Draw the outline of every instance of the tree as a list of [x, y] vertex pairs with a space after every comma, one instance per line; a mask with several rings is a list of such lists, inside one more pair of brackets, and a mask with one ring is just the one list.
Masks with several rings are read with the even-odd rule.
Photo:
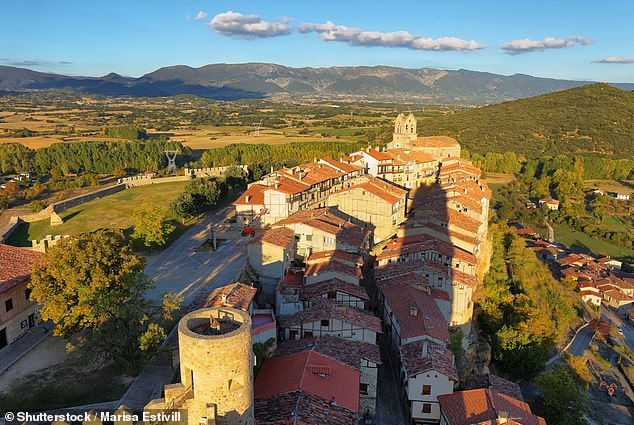
[[153, 285], [143, 272], [145, 259], [135, 255], [121, 232], [112, 230], [101, 230], [90, 234], [84, 234], [78, 237], [65, 239], [49, 250], [41, 264], [34, 267], [30, 285], [32, 299], [41, 305], [42, 319], [55, 321], [54, 334], [68, 339], [70, 346], [76, 346], [89, 357], [105, 360], [114, 360], [128, 371], [137, 370], [158, 347], [165, 335], [163, 327], [165, 321], [169, 320], [179, 301], [175, 295], [165, 295], [161, 306], [153, 307], [144, 298], [144, 292]]
[[174, 199], [170, 205], [170, 209], [173, 214], [181, 218], [183, 222], [188, 219], [192, 218], [198, 214], [198, 209], [197, 209], [194, 196], [188, 192], [183, 192], [175, 199]]
[[134, 232], [132, 237], [143, 242], [144, 245], [148, 248], [164, 246], [167, 241], [168, 237], [176, 228], [168, 220], [164, 211], [155, 205], [144, 205], [135, 211], [133, 215], [135, 222]]
[[543, 414], [548, 423], [563, 425], [578, 425], [586, 424], [582, 417], [587, 409], [585, 398], [575, 382], [573, 375], [567, 366], [556, 364], [552, 371], [546, 372], [536, 378], [536, 382], [542, 391]]

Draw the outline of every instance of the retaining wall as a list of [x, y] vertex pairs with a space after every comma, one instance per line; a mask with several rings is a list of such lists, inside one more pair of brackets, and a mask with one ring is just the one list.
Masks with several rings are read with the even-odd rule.
[[188, 181], [195, 177], [186, 173], [186, 175], [182, 176], [165, 177], [157, 178], [153, 178], [149, 176], [144, 176], [142, 175], [138, 176], [126, 177], [118, 180], [118, 182], [124, 185], [128, 188], [132, 187], [143, 186], [153, 184], [167, 183], [171, 182], [184, 181]]

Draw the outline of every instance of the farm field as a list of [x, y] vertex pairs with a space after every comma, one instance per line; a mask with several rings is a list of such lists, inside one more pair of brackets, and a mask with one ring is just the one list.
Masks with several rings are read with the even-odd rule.
[[[64, 234], [75, 235], [96, 230], [102, 228], [110, 228], [130, 230], [134, 223], [133, 218], [134, 211], [142, 205], [149, 204], [156, 204], [167, 209], [169, 203], [182, 192], [187, 182], [172, 182], [128, 189], [69, 209], [59, 214], [64, 220], [63, 224], [51, 228], [49, 219], [21, 225], [8, 239], [9, 244], [17, 246], [31, 246], [31, 240], [41, 240], [47, 235]], [[175, 217], [169, 216], [177, 228], [170, 237], [174, 238], [186, 229]]]

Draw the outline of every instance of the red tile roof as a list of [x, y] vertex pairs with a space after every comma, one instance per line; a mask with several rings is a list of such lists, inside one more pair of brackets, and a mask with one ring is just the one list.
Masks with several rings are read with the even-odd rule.
[[395, 285], [385, 286], [379, 288], [399, 325], [401, 338], [407, 339], [425, 336], [429, 336], [444, 342], [449, 342], [448, 325], [433, 297], [422, 290], [417, 289], [405, 284], [393, 284]]
[[29, 279], [32, 273], [33, 265], [38, 263], [42, 260], [43, 254], [29, 249], [16, 247], [4, 244], [0, 244], [0, 291], [6, 290]]
[[273, 356], [278, 357], [305, 351], [315, 351], [323, 355], [353, 367], [358, 370], [363, 366], [362, 360], [366, 360], [375, 364], [381, 364], [380, 351], [378, 345], [362, 341], [351, 340], [333, 336], [324, 336], [317, 338], [312, 338], [297, 340], [288, 340], [279, 344]]
[[296, 213], [277, 222], [272, 226], [275, 228], [285, 226], [289, 226], [300, 223], [332, 235], [336, 238], [338, 242], [344, 243], [356, 248], [362, 248], [370, 236], [371, 231], [356, 225], [336, 215], [334, 208], [321, 208], [317, 209], [307, 210]]
[[363, 266], [364, 262], [363, 255], [355, 254], [340, 250], [326, 250], [328, 251], [313, 252], [305, 261], [307, 264], [328, 261], [336, 260], [347, 263], [350, 265]]
[[461, 391], [451, 394], [438, 396], [442, 412], [451, 425], [496, 424], [500, 413], [505, 412], [519, 424], [524, 425], [547, 425], [544, 419], [532, 413], [528, 404], [490, 389], [477, 389], [473, 390]]
[[294, 242], [294, 230], [282, 227], [280, 228], [274, 228], [265, 230], [263, 233], [257, 236], [248, 243], [266, 243], [280, 247], [285, 248], [290, 244]]
[[484, 373], [484, 374], [469, 376], [465, 378], [463, 388], [464, 390], [483, 389], [490, 389], [518, 400], [520, 401], [524, 401], [520, 386], [513, 382], [490, 373]]
[[362, 279], [363, 275], [361, 269], [358, 267], [352, 266], [344, 262], [339, 261], [334, 257], [330, 262], [313, 262], [306, 265], [305, 272], [305, 276], [319, 276], [319, 275], [332, 272], [350, 276], [356, 279]]
[[396, 185], [374, 178], [369, 178], [366, 182], [355, 184], [332, 194], [331, 196], [354, 190], [361, 190], [366, 192], [366, 193], [390, 203], [393, 204], [403, 199], [406, 195], [407, 191], [396, 186]]
[[202, 308], [213, 307], [229, 307], [247, 311], [257, 291], [258, 290], [254, 287], [237, 282], [216, 289], [207, 297]]
[[233, 205], [264, 205], [264, 192], [268, 187], [258, 184], [252, 184], [237, 200], [233, 202]]
[[300, 293], [300, 300], [310, 300], [321, 297], [321, 295], [326, 294], [329, 292], [334, 291], [341, 292], [353, 296], [362, 300], [368, 300], [369, 298], [366, 291], [363, 287], [335, 278], [316, 283], [304, 285]]
[[357, 413], [359, 404], [359, 371], [348, 365], [313, 351], [306, 351], [285, 356], [268, 359], [263, 364], [256, 379], [254, 389], [254, 398], [257, 399], [275, 396], [300, 390], [328, 401], [334, 400], [339, 405]]
[[417, 147], [460, 147], [459, 143], [454, 139], [450, 137], [446, 136], [428, 136], [426, 137], [418, 137], [417, 139], [410, 142], [412, 146]]
[[357, 412], [306, 392], [302, 391], [295, 391], [279, 395], [262, 398], [255, 398], [254, 403], [256, 425], [358, 425]]
[[369, 312], [340, 303], [325, 299], [315, 299], [311, 307], [307, 309], [281, 317], [280, 324], [282, 328], [287, 328], [296, 325], [334, 318], [343, 322], [350, 323], [360, 327], [377, 333], [381, 332], [381, 320]]
[[[452, 352], [444, 346], [429, 340], [420, 340], [400, 346], [400, 351], [403, 365], [410, 379], [422, 373], [433, 371], [441, 373], [451, 380], [455, 382], [459, 380], [456, 368], [454, 364], [454, 358]], [[426, 349], [426, 354], [422, 351]]]
[[419, 252], [433, 251], [438, 253], [467, 263], [474, 266], [476, 263], [476, 257], [468, 251], [426, 234], [416, 235], [417, 238], [394, 238], [376, 258], [376, 261], [403, 256]]
[[330, 158], [322, 158], [318, 161], [326, 164], [331, 167], [336, 169], [341, 172], [346, 174], [362, 170], [363, 167], [339, 161], [336, 161]]

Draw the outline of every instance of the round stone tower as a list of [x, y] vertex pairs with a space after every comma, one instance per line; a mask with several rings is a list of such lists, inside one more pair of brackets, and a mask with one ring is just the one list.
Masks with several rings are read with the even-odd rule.
[[209, 410], [215, 410], [216, 425], [252, 425], [254, 421], [253, 394], [253, 367], [254, 361], [251, 342], [251, 319], [247, 313], [233, 308], [214, 307], [198, 310], [186, 315], [178, 323], [181, 378], [182, 385], [194, 396], [187, 403], [188, 423], [204, 423], [204, 419], [214, 414]]

